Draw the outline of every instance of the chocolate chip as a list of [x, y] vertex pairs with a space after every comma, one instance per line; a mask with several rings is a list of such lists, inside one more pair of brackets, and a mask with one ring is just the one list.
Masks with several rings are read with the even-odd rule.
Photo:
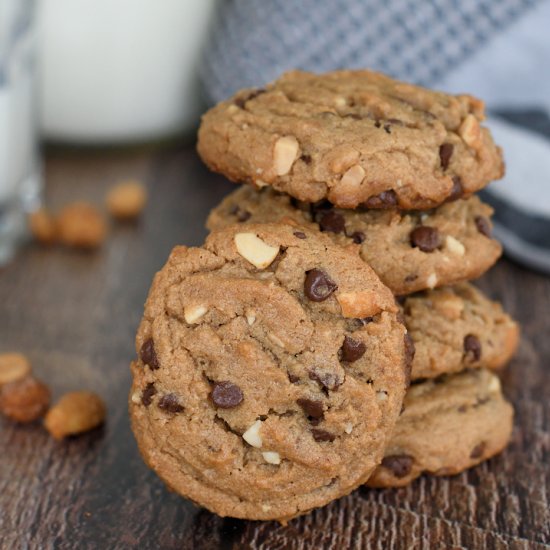
[[484, 453], [486, 446], [486, 442], [482, 442], [475, 446], [471, 452], [470, 457], [472, 459], [477, 459], [482, 457]]
[[414, 342], [412, 338], [408, 332], [404, 335], [405, 353], [405, 364], [406, 382], [407, 386], [410, 385], [411, 373], [413, 360], [415, 355], [415, 347]]
[[330, 432], [317, 428], [311, 428], [311, 432], [315, 441], [320, 442], [332, 442], [336, 438], [335, 434], [333, 434]]
[[318, 419], [322, 418], [324, 414], [323, 408], [323, 404], [321, 401], [306, 399], [308, 398], [299, 398], [296, 402], [303, 410], [306, 415], [314, 419]]
[[390, 470], [393, 474], [393, 475], [399, 479], [406, 477], [411, 472], [413, 463], [414, 462], [412, 457], [408, 455], [392, 455], [383, 458], [382, 462], [382, 466]]
[[315, 368], [309, 371], [309, 378], [316, 381], [321, 384], [322, 388], [329, 390], [333, 390], [342, 384], [342, 382], [339, 376], [335, 374], [326, 372], [320, 371]]
[[463, 187], [461, 178], [458, 176], [453, 176], [452, 180], [453, 184], [450, 194], [447, 198], [447, 202], [451, 202], [456, 200], [462, 197], [463, 193]]
[[418, 279], [418, 275], [416, 274], [409, 274], [404, 278], [404, 282], [409, 283], [410, 283]]
[[154, 383], [148, 383], [144, 389], [142, 393], [141, 401], [144, 406], [148, 406], [150, 405], [152, 401], [152, 397], [157, 393]]
[[302, 239], [306, 239], [307, 237], [305, 233], [300, 231], [296, 231], [298, 232], [294, 232], [293, 235], [297, 238]]
[[441, 238], [438, 229], [436, 228], [421, 225], [415, 228], [410, 234], [410, 242], [413, 247], [417, 247], [424, 252], [432, 252], [440, 246], [441, 242]]
[[312, 158], [310, 155], [306, 154], [305, 154], [301, 156], [301, 160], [306, 164], [308, 165], [311, 164]]
[[374, 125], [376, 128], [380, 128], [382, 125], [380, 121], [381, 120], [376, 120], [374, 124]]
[[338, 287], [335, 282], [331, 280], [329, 276], [322, 270], [315, 268], [307, 272], [304, 284], [304, 294], [312, 301], [317, 302], [321, 302], [327, 299]]
[[391, 134], [391, 126], [389, 124], [385, 124], [384, 127], [384, 131], [385, 129], [386, 133]]
[[215, 383], [210, 396], [213, 402], [217, 407], [229, 409], [237, 406], [243, 401], [243, 393], [239, 387], [231, 382], [227, 381], [223, 381]]
[[481, 357], [482, 349], [481, 343], [478, 338], [478, 337], [472, 334], [469, 334], [464, 337], [463, 345], [466, 356], [472, 361], [479, 361]]
[[454, 149], [454, 145], [450, 143], [444, 143], [439, 147], [439, 152], [441, 167], [444, 171], [447, 169]]
[[478, 232], [489, 238], [491, 238], [491, 227], [489, 221], [486, 217], [482, 216], [477, 216], [475, 219], [475, 224], [477, 228]]
[[288, 378], [291, 383], [297, 383], [300, 379], [299, 377], [291, 373], [288, 373]]
[[167, 412], [174, 413], [183, 412], [184, 408], [179, 402], [178, 398], [175, 394], [171, 393], [170, 394], [166, 394], [162, 396], [158, 402], [158, 407], [163, 410]]
[[330, 232], [338, 234], [345, 231], [345, 220], [343, 216], [333, 210], [328, 210], [330, 211], [325, 212], [320, 215], [319, 224], [321, 231], [326, 232]]
[[354, 339], [348, 336], [345, 336], [344, 341], [340, 349], [341, 355], [341, 360], [348, 362], [352, 362], [356, 361], [362, 357], [366, 351], [366, 345], [362, 342]]
[[144, 364], [148, 365], [153, 371], [159, 368], [159, 364], [154, 345], [154, 342], [152, 338], [150, 338], [145, 341], [141, 347], [140, 352], [140, 357]]
[[378, 195], [370, 197], [365, 203], [363, 203], [366, 208], [389, 209], [394, 208], [397, 204], [397, 196], [394, 190], [389, 190], [383, 192]]
[[355, 244], [359, 244], [363, 243], [366, 237], [364, 232], [359, 231], [355, 231], [350, 235], [349, 236], [353, 241]]

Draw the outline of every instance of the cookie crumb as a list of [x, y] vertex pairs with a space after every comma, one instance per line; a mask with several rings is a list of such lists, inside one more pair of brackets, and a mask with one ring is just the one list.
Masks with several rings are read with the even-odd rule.
[[49, 433], [56, 439], [60, 440], [68, 436], [80, 434], [96, 428], [104, 422], [106, 413], [105, 406], [101, 398], [94, 393], [87, 391], [76, 391], [65, 394], [48, 412], [44, 420], [44, 424]]
[[107, 193], [105, 198], [105, 202], [108, 212], [115, 218], [121, 220], [129, 220], [137, 218], [142, 212], [145, 206], [147, 199], [147, 193], [145, 187], [141, 182], [130, 180], [115, 184]]

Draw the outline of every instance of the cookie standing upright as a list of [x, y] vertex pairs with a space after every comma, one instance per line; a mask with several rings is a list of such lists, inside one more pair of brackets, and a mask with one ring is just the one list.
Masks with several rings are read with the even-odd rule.
[[397, 295], [401, 295], [472, 279], [478, 277], [492, 266], [500, 256], [502, 247], [491, 235], [492, 225], [490, 219], [492, 208], [474, 197], [445, 204], [429, 211], [408, 212], [371, 210], [350, 210], [333, 208], [327, 201], [315, 204], [299, 203], [288, 196], [267, 188], [258, 191], [248, 186], [243, 186], [224, 199], [210, 214], [207, 224], [209, 229], [216, 229], [229, 224], [289, 220], [319, 229], [331, 237], [336, 243], [357, 248], [361, 258], [370, 265], [385, 284]]
[[134, 432], [145, 461], [177, 492], [221, 515], [253, 519], [286, 519], [327, 503], [365, 482], [380, 460], [400, 410], [407, 380], [405, 334], [393, 296], [364, 262], [320, 233], [289, 225], [265, 224], [229, 227], [211, 234], [202, 248], [176, 247], [162, 270], [155, 277], [135, 343], [139, 359], [132, 364], [133, 384], [130, 396], [130, 410]]
[[397, 81], [378, 73], [359, 71], [334, 71], [320, 75], [299, 71], [286, 73], [264, 89], [240, 91], [232, 98], [219, 104], [205, 114], [199, 131], [198, 152], [209, 167], [234, 181], [251, 183], [257, 187], [270, 186], [303, 201], [314, 202], [325, 199], [342, 208], [355, 208], [361, 205], [373, 208], [427, 209], [462, 196], [468, 196], [503, 175], [504, 167], [500, 150], [494, 143], [487, 128], [483, 127], [484, 107], [482, 102], [468, 95], [449, 95]]

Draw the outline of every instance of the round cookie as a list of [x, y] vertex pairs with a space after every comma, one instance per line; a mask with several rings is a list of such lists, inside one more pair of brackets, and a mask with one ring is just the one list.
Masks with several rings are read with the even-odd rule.
[[428, 209], [459, 196], [468, 196], [504, 174], [504, 166], [500, 149], [495, 145], [488, 130], [480, 124], [484, 117], [484, 103], [468, 95], [449, 95], [397, 81], [378, 73], [347, 70], [318, 75], [299, 71], [286, 73], [264, 89], [240, 91], [232, 98], [217, 105], [203, 116], [198, 136], [198, 151], [205, 163], [213, 170], [223, 174], [233, 181], [253, 183], [256, 187], [270, 186], [303, 201], [315, 202], [325, 198], [340, 208], [355, 208], [361, 205], [372, 208]]
[[367, 483], [371, 487], [400, 487], [408, 484], [423, 473], [440, 476], [457, 474], [501, 452], [509, 442], [513, 425], [513, 408], [502, 396], [499, 379], [487, 370], [478, 369], [412, 385], [407, 392], [404, 403], [405, 409], [399, 419], [383, 460]]
[[264, 224], [229, 227], [211, 234], [202, 248], [175, 247], [163, 269], [155, 276], [135, 342], [139, 358], [132, 365], [133, 382], [129, 403], [133, 429], [144, 459], [172, 489], [219, 515], [253, 519], [288, 519], [333, 500], [365, 482], [379, 462], [400, 411], [408, 376], [404, 331], [393, 296], [365, 263], [318, 232], [286, 225]]
[[207, 225], [210, 230], [238, 222], [263, 222], [290, 219], [302, 224], [313, 223], [339, 244], [357, 246], [360, 255], [375, 271], [384, 283], [398, 296], [478, 277], [494, 264], [502, 252], [501, 244], [490, 236], [492, 227], [490, 219], [493, 210], [475, 196], [443, 205], [433, 210], [424, 212], [409, 212], [370, 210], [348, 210], [331, 208], [328, 202], [312, 205], [296, 202], [288, 196], [267, 188], [259, 191], [247, 186], [243, 186], [226, 197], [210, 214]]
[[519, 342], [519, 328], [516, 322], [504, 312], [501, 305], [488, 299], [482, 292], [469, 283], [463, 283], [456, 286], [427, 291], [406, 297], [402, 304], [405, 324], [415, 346], [415, 351], [411, 374], [411, 379], [433, 378], [445, 373], [451, 373], [470, 368], [482, 368], [497, 369], [505, 365], [515, 353]]

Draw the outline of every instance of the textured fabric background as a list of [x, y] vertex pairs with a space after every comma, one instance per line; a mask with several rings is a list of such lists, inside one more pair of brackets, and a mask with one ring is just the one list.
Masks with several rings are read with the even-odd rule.
[[425, 85], [432, 85], [491, 38], [520, 17], [541, 0], [226, 0], [221, 2], [202, 65], [202, 76], [210, 101], [220, 101], [243, 87], [260, 85], [272, 80], [285, 70], [297, 68], [315, 71], [325, 71], [340, 68], [371, 68], [405, 80]]

